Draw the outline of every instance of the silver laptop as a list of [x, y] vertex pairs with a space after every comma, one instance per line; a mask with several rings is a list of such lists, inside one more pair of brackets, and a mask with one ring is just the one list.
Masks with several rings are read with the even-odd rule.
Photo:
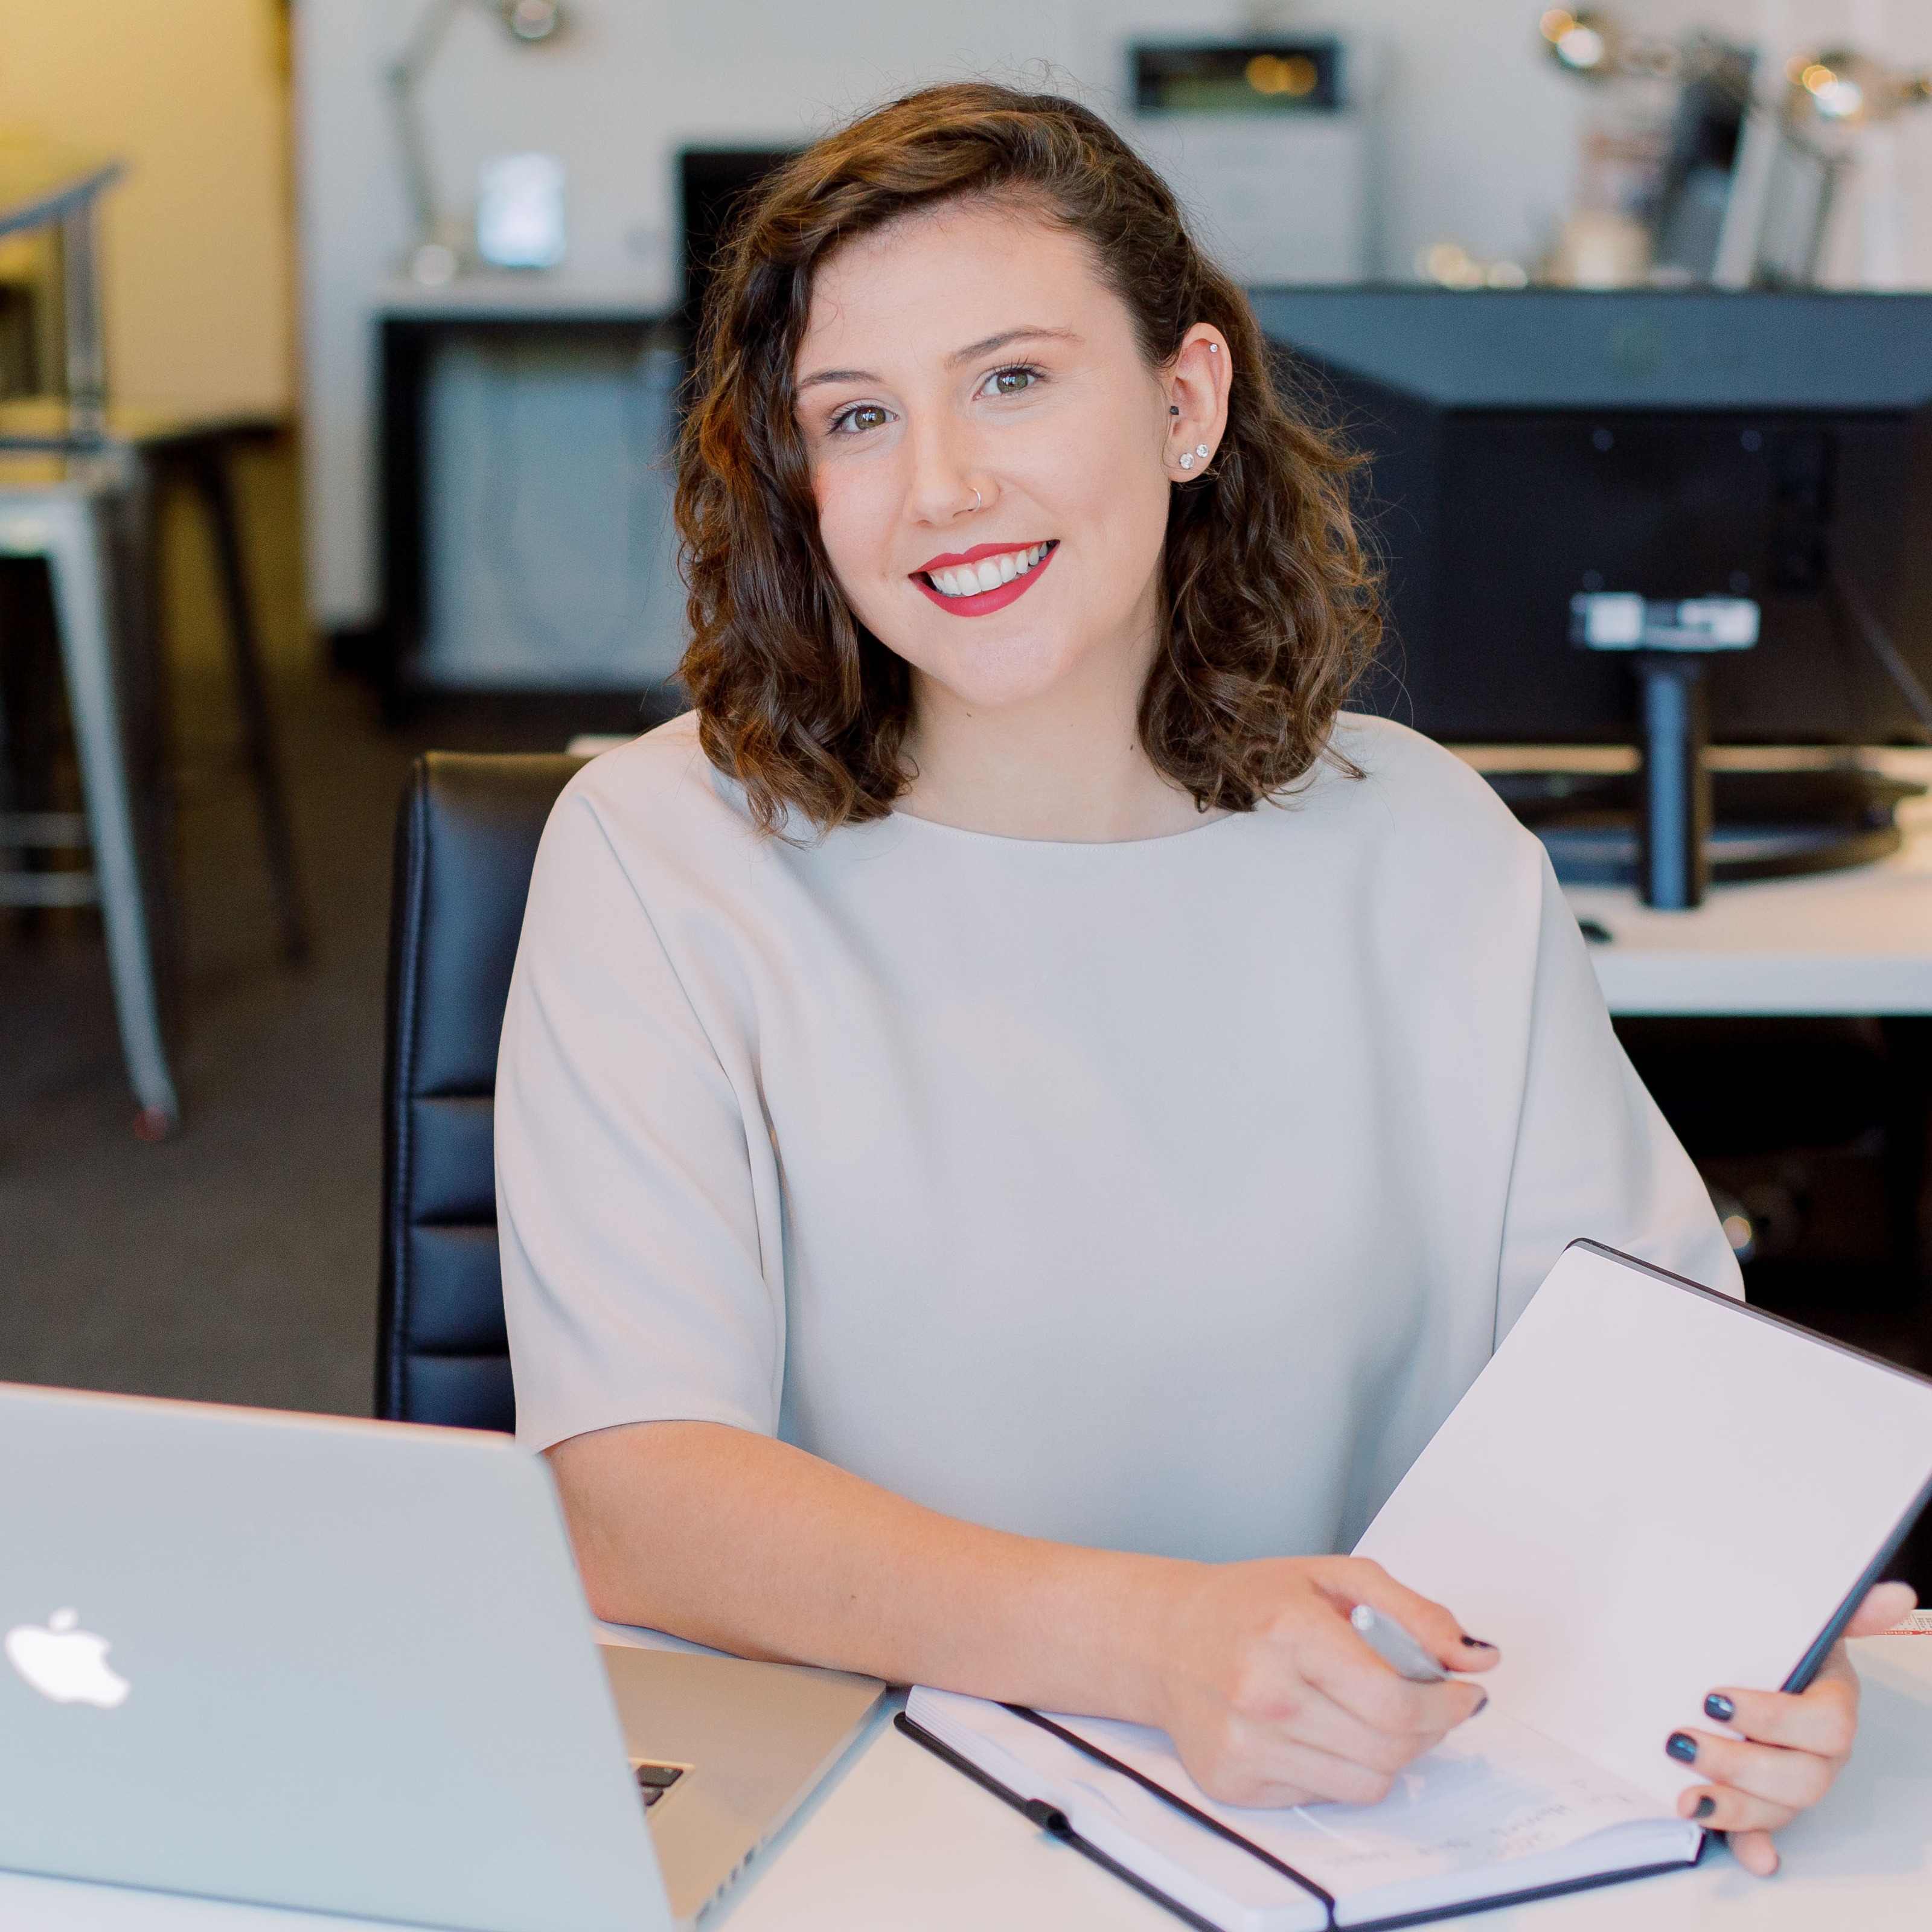
[[884, 1694], [872, 1680], [669, 1652], [602, 1649], [596, 1642], [547, 1467], [502, 1437], [476, 1433], [0, 1385], [0, 1868], [479, 1932], [657, 1932], [695, 1918], [838, 1760]]

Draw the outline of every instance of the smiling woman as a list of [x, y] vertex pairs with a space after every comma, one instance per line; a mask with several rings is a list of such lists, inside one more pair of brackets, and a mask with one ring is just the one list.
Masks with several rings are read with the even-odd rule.
[[[1076, 659], [1126, 694], [1126, 740], [1144, 748], [1138, 776], [1163, 780], [1156, 812], [1244, 810], [1301, 778], [1328, 745], [1331, 722], [1379, 634], [1369, 574], [1347, 508], [1348, 457], [1281, 405], [1258, 328], [1240, 291], [1193, 245], [1168, 189], [1102, 122], [1067, 101], [957, 86], [910, 97], [818, 145], [776, 177], [741, 227], [719, 274], [682, 454], [679, 503], [690, 572], [694, 639], [683, 667], [711, 759], [738, 778], [761, 824], [794, 814], [821, 830], [910, 808], [938, 783], [936, 707], [1013, 700], [1020, 671], [1050, 684]], [[1000, 635], [950, 636], [959, 618], [998, 616]], [[1124, 626], [1132, 634], [1130, 683], [1112, 658]], [[1048, 711], [1085, 704], [1076, 683]]]
[[[1697, 1177], [1619, 1050], [1580, 936], [1538, 844], [1460, 761], [1413, 734], [1341, 708], [1377, 628], [1340, 451], [1283, 410], [1245, 300], [1195, 248], [1167, 188], [1100, 121], [1070, 102], [974, 85], [929, 91], [871, 115], [792, 163], [750, 211], [714, 287], [679, 482], [690, 578], [692, 715], [591, 763], [560, 799], [539, 853], [502, 1040], [496, 1092], [499, 1225], [520, 1438], [550, 1456], [592, 1601], [601, 1614], [738, 1650], [1162, 1727], [1208, 1792], [1238, 1804], [1369, 1800], [1477, 1708], [1493, 1649], [1348, 1547], [1485, 1364], [1568, 1240], [1582, 1234], [1736, 1293], [1737, 1268]], [[1806, 1693], [1731, 1708], [1747, 1738], [1705, 1742], [1700, 1813], [1766, 1864], [1762, 1834], [1826, 1786], [1850, 1737], [1852, 1678], [1840, 1659]], [[1454, 1678], [1422, 1684], [1396, 1676], [1351, 1625], [1362, 1604], [1407, 1629]]]

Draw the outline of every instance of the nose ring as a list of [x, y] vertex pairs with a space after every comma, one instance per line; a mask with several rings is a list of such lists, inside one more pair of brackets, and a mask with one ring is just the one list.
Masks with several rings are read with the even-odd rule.
[[980, 491], [976, 488], [974, 491], [975, 497], [975, 502], [973, 507], [974, 512], [979, 511], [982, 506], [982, 500]]

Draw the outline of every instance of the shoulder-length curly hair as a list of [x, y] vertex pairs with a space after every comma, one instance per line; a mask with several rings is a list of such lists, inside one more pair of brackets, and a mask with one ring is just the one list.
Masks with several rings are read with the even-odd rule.
[[915, 92], [820, 141], [770, 177], [735, 232], [710, 290], [680, 454], [676, 503], [693, 636], [680, 668], [710, 762], [741, 783], [754, 818], [768, 832], [803, 818], [822, 830], [886, 814], [911, 776], [904, 755], [912, 691], [908, 666], [856, 620], [824, 550], [806, 452], [796, 418], [794, 376], [818, 268], [842, 244], [909, 212], [965, 196], [1010, 197], [1086, 240], [1102, 278], [1130, 310], [1148, 365], [1168, 364], [1192, 325], [1213, 323], [1228, 341], [1233, 365], [1228, 428], [1209, 472], [1172, 488], [1166, 538], [1164, 631], [1138, 703], [1138, 735], [1154, 766], [1202, 807], [1246, 811], [1301, 778], [1324, 751], [1336, 713], [1380, 636], [1374, 584], [1348, 511], [1349, 458], [1331, 439], [1285, 409], [1272, 380], [1264, 339], [1241, 290], [1197, 248], [1168, 186], [1101, 118], [1065, 98], [961, 83]]

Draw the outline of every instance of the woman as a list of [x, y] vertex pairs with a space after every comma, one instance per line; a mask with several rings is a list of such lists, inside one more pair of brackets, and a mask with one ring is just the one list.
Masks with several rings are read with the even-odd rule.
[[[1366, 1801], [1484, 1701], [1474, 1683], [1400, 1681], [1348, 1628], [1357, 1601], [1388, 1611], [1459, 1672], [1494, 1660], [1453, 1617], [1346, 1550], [1476, 1374], [1568, 1239], [1588, 1234], [1736, 1293], [1738, 1278], [1697, 1178], [1618, 1051], [1575, 926], [1536, 843], [1454, 758], [1401, 728], [1340, 710], [1376, 632], [1340, 455], [1282, 410], [1242, 296], [1195, 250], [1166, 189], [1095, 117], [1053, 98], [963, 86], [916, 94], [820, 142], [762, 195], [719, 275], [680, 462], [695, 712], [590, 766], [562, 798], [544, 840], [506, 1024], [497, 1091], [500, 1230], [521, 1436], [550, 1455], [595, 1608], [725, 1648], [1160, 1725], [1208, 1790], [1234, 1802]], [[1842, 1656], [1802, 1698], [1724, 1688], [1751, 1742], [1700, 1732], [1702, 1816], [1757, 1870], [1775, 1864], [1767, 1833], [1822, 1792], [1850, 1744], [1856, 1683]]]

